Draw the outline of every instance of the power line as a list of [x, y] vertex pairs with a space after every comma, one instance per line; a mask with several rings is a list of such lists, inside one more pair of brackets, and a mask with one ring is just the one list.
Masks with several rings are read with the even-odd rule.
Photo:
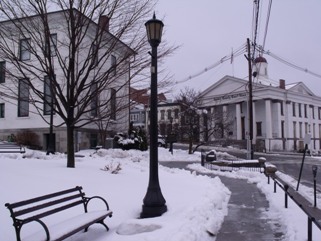
[[263, 41], [263, 48], [264, 50], [267, 35], [269, 22], [271, 10], [272, 4], [272, 0], [270, 0], [269, 3], [267, 16], [265, 30]]
[[274, 54], [270, 51], [266, 51], [262, 48], [261, 47], [261, 51], [275, 59], [284, 64], [289, 66], [293, 68], [301, 71], [312, 75], [318, 78], [321, 78], [321, 75], [312, 71], [309, 70], [309, 69], [302, 67], [301, 67], [298, 65], [290, 62]]
[[219, 60], [213, 64], [204, 68], [204, 69], [183, 79], [179, 81], [176, 81], [175, 84], [179, 84], [195, 78], [215, 68], [220, 65], [229, 60], [233, 60], [234, 58], [239, 56], [245, 52], [245, 44], [244, 44], [237, 49], [237, 50], [232, 52], [231, 55], [226, 55], [224, 56]]
[[[254, 0], [253, 15], [252, 25], [252, 29], [254, 37], [252, 38], [253, 40], [254, 49], [253, 54], [253, 58], [251, 59], [254, 59], [255, 53], [255, 48], [257, 40], [258, 31], [259, 19], [259, 14], [260, 6], [259, 8], [260, 2], [260, 0]], [[254, 27], [253, 25], [254, 23]]]

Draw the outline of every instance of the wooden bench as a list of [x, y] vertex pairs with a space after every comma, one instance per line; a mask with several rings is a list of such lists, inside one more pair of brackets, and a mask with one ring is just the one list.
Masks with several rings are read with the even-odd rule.
[[22, 146], [10, 143], [0, 143], [0, 153], [25, 153], [25, 148]]
[[[56, 240], [62, 240], [82, 230], [87, 231], [89, 226], [96, 223], [102, 224], [107, 230], [109, 230], [108, 226], [104, 223], [104, 220], [107, 216], [112, 217], [112, 212], [109, 208], [107, 201], [100, 196], [86, 197], [80, 186], [73, 188], [18, 202], [14, 203], [6, 203], [5, 205], [10, 211], [16, 233], [17, 241], [27, 241], [45, 240], [49, 241]], [[46, 225], [44, 218], [58, 213], [59, 212], [79, 206], [83, 206], [84, 212], [81, 212], [78, 216], [69, 217], [64, 220], [60, 220], [59, 224], [50, 225]], [[30, 223], [37, 223], [41, 225], [43, 229], [26, 237], [21, 237], [21, 228]], [[88, 211], [88, 203], [94, 199], [98, 199], [104, 203], [100, 203], [104, 206], [103, 210], [95, 211]]]

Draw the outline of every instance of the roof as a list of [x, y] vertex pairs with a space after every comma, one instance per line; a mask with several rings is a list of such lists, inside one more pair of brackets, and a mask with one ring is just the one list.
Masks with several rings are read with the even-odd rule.
[[[150, 94], [148, 93], [149, 89], [145, 88], [146, 89], [136, 89], [132, 87], [130, 87], [130, 98], [131, 100], [141, 104], [148, 105], [149, 103]], [[158, 101], [166, 101], [167, 99], [164, 93], [159, 93], [158, 96]]]
[[257, 63], [267, 63], [267, 61], [264, 57], [260, 56], [258, 57], [254, 60], [255, 65]]
[[[98, 23], [94, 22], [93, 19], [90, 18], [83, 13], [78, 10], [79, 9], [74, 8], [70, 9], [62, 9], [55, 11], [45, 13], [49, 16], [63, 13], [68, 11], [71, 10], [77, 14], [80, 14], [89, 20], [89, 24], [93, 24], [95, 27], [99, 27]], [[106, 34], [112, 38], [117, 40], [117, 43], [121, 45], [131, 52], [132, 55], [138, 54], [132, 48], [125, 43], [110, 32], [109, 31], [105, 31]], [[37, 15], [33, 15], [22, 17], [15, 18], [6, 20], [4, 21], [0, 21], [1, 24], [11, 23], [15, 21], [23, 21], [27, 19], [36, 18], [40, 16], [39, 14]]]

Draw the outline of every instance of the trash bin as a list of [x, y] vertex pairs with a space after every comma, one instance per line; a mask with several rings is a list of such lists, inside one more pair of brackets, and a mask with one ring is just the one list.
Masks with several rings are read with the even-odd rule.
[[211, 162], [216, 160], [216, 155], [214, 151], [211, 151], [207, 153], [206, 156], [206, 162]]
[[106, 144], [105, 148], [107, 149], [114, 148], [113, 138], [106, 138]]
[[205, 164], [205, 162], [209, 162], [216, 161], [216, 155], [215, 151], [209, 151], [208, 153], [203, 149], [201, 149], [201, 165], [204, 166]]

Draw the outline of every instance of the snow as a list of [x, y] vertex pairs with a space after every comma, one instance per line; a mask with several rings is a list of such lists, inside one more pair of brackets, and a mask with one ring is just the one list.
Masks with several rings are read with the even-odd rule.
[[[215, 240], [215, 236], [219, 231], [223, 221], [228, 212], [228, 203], [231, 193], [222, 183], [219, 176], [223, 175], [233, 178], [241, 178], [257, 184], [270, 202], [270, 208], [268, 214], [278, 218], [283, 222], [279, 225], [284, 227], [285, 240], [297, 241], [306, 240], [307, 236], [307, 217], [297, 206], [289, 201], [289, 209], [283, 209], [284, 197], [284, 192], [273, 193], [273, 184], [268, 185], [266, 177], [260, 173], [241, 170], [236, 172], [223, 172], [208, 170], [200, 165], [200, 153], [188, 155], [186, 151], [174, 150], [173, 156], [167, 149], [159, 148], [159, 161], [186, 161], [192, 163], [188, 166], [195, 171], [189, 171], [159, 166], [159, 177], [161, 189], [166, 201], [168, 211], [160, 217], [144, 219], [139, 218], [148, 184], [149, 166], [149, 152], [133, 151], [124, 151], [113, 149], [88, 150], [77, 153], [76, 168], [66, 168], [66, 154], [59, 154], [47, 156], [42, 152], [27, 150], [26, 154], [0, 154], [1, 167], [0, 172], [0, 199], [2, 206], [0, 213], [1, 240], [11, 241], [16, 239], [9, 212], [3, 205], [8, 202], [15, 202], [77, 186], [82, 186], [87, 196], [99, 195], [106, 199], [113, 213], [112, 218], [106, 218], [105, 222], [111, 228], [108, 233], [102, 225], [92, 225], [87, 233], [81, 232], [66, 240], [95, 241], [111, 240], [115, 241], [150, 240], [156, 241], [160, 240], [177, 241]], [[27, 236], [34, 232], [40, 231], [42, 227], [30, 225], [30, 227], [24, 227], [22, 234]], [[60, 223], [67, 218], [63, 215], [56, 215], [45, 221], [51, 224]], [[313, 232], [314, 237], [321, 237], [321, 231], [314, 227]], [[301, 185], [301, 190], [306, 194], [311, 196], [311, 190]], [[216, 152], [217, 156], [229, 156], [225, 153]], [[208, 177], [206, 173], [216, 174], [215, 178]], [[79, 215], [79, 209], [69, 215]], [[88, 208], [100, 208], [94, 204]], [[197, 171], [204, 175], [196, 175]], [[67, 223], [64, 228], [69, 228]], [[295, 182], [289, 178], [289, 182]]]

